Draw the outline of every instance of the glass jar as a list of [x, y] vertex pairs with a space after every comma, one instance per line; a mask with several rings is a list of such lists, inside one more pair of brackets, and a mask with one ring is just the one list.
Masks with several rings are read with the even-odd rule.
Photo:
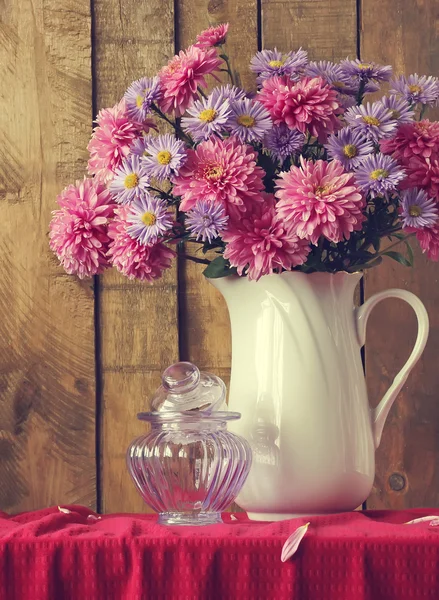
[[138, 418], [151, 424], [151, 431], [135, 440], [128, 449], [127, 460], [130, 473], [145, 502], [159, 513], [159, 524], [200, 525], [221, 523], [221, 513], [233, 502], [245, 481], [251, 465], [251, 450], [247, 441], [240, 437], [227, 431], [227, 421], [240, 418], [240, 413], [228, 412], [225, 402], [225, 385], [219, 378], [199, 371], [192, 363], [176, 363], [164, 372], [161, 386], [152, 401], [153, 412], [139, 413]]

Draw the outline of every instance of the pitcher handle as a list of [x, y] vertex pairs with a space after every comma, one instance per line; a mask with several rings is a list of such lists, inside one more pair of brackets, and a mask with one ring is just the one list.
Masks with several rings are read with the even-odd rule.
[[383, 429], [387, 416], [396, 398], [406, 381], [409, 374], [419, 359], [425, 347], [428, 338], [429, 324], [428, 314], [424, 305], [418, 297], [412, 293], [408, 291], [400, 289], [390, 289], [371, 296], [362, 306], [356, 309], [357, 325], [358, 338], [361, 346], [364, 346], [366, 337], [366, 329], [368, 318], [373, 308], [381, 301], [388, 298], [397, 298], [405, 301], [412, 307], [416, 315], [418, 324], [418, 329], [417, 338], [413, 349], [406, 363], [396, 376], [392, 384], [377, 406], [372, 412], [372, 422], [375, 447], [379, 446], [381, 439]]

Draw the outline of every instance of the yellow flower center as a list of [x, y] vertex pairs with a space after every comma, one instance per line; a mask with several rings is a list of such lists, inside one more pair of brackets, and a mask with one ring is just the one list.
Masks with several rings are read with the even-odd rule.
[[366, 70], [372, 67], [373, 66], [369, 63], [359, 63], [358, 66], [359, 69], [362, 70]]
[[215, 109], [209, 108], [204, 110], [199, 114], [199, 119], [205, 122], [211, 122], [215, 119], [217, 115], [217, 111]]
[[279, 68], [283, 66], [284, 65], [284, 61], [282, 60], [273, 60], [269, 61], [269, 66], [273, 67], [274, 68]]
[[397, 119], [401, 116], [399, 111], [394, 109], [395, 110], [391, 110], [391, 114], [393, 119]]
[[137, 174], [135, 173], [131, 173], [125, 177], [124, 184], [125, 188], [131, 189], [137, 186], [139, 182], [139, 179]]
[[142, 215], [141, 219], [145, 226], [151, 226], [155, 224], [157, 219], [156, 220], [156, 216], [152, 213], [150, 212], [146, 212]]
[[160, 151], [157, 155], [157, 160], [160, 164], [164, 165], [168, 165], [171, 161], [172, 157], [171, 153], [169, 151], [165, 150], [166, 151]]
[[418, 85], [409, 85], [409, 91], [414, 94], [418, 94], [422, 92], [422, 88]]
[[382, 123], [376, 117], [370, 116], [363, 116], [363, 120], [366, 124], [374, 126], [378, 126]]
[[388, 177], [389, 173], [387, 170], [383, 169], [376, 169], [370, 173], [370, 179], [375, 180], [384, 179]]
[[345, 157], [350, 158], [357, 156], [358, 152], [357, 147], [352, 144], [348, 144], [343, 147], [343, 153]]
[[422, 210], [420, 206], [418, 205], [411, 205], [409, 208], [409, 215], [413, 217], [418, 217], [422, 215]]
[[143, 100], [144, 100], [142, 96], [138, 95], [137, 94], [136, 100], [136, 104], [138, 108], [141, 108], [143, 104]]
[[341, 81], [336, 81], [332, 82], [332, 87], [338, 88], [342, 88], [346, 87], [345, 83]]
[[250, 115], [240, 115], [237, 120], [238, 124], [243, 126], [247, 128], [253, 127], [254, 126], [256, 122], [255, 118]]
[[147, 157], [151, 156], [151, 154], [146, 150], [144, 150], [142, 154], [142, 156]]
[[330, 186], [317, 186], [315, 190], [316, 197], [317, 196], [321, 196], [320, 197], [324, 195], [330, 190]]
[[219, 165], [211, 165], [206, 167], [204, 174], [206, 178], [212, 180], [216, 180], [220, 178], [222, 176], [223, 172], [223, 168]]

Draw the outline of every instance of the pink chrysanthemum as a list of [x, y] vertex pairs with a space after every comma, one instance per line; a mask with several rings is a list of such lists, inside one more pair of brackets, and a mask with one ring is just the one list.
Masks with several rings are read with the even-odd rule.
[[309, 242], [299, 238], [293, 230], [293, 223], [284, 221], [276, 214], [273, 196], [264, 193], [263, 198], [264, 202], [256, 205], [254, 210], [244, 215], [241, 220], [233, 223], [221, 234], [222, 238], [227, 244], [224, 256], [237, 270], [240, 276], [245, 272], [250, 280], [258, 280], [261, 276], [284, 270], [289, 271], [294, 267], [304, 263], [310, 251]]
[[151, 245], [144, 245], [138, 240], [131, 237], [127, 231], [131, 224], [129, 220], [130, 209], [127, 205], [116, 209], [116, 216], [111, 222], [108, 228], [108, 235], [111, 240], [109, 246], [108, 256], [110, 262], [117, 270], [130, 279], [136, 279], [149, 282], [152, 282], [162, 276], [164, 270], [169, 269], [175, 253], [162, 242], [157, 242]]
[[265, 174], [262, 168], [256, 165], [257, 155], [251, 146], [240, 143], [235, 137], [231, 137], [224, 140], [213, 138], [199, 144], [197, 148], [188, 150], [187, 158], [178, 175], [173, 178], [174, 187], [173, 191], [174, 195], [183, 197], [179, 209], [186, 212], [193, 208], [199, 199], [221, 204], [224, 208], [227, 215], [238, 216], [247, 210], [247, 205], [261, 200], [260, 192], [264, 187], [262, 178]]
[[279, 199], [276, 209], [280, 217], [294, 224], [294, 229], [300, 238], [308, 239], [311, 243], [317, 244], [321, 235], [333, 242], [337, 243], [350, 237], [350, 233], [361, 229], [364, 218], [362, 210], [365, 204], [364, 200], [356, 184], [352, 173], [346, 173], [338, 159], [330, 162], [319, 160], [314, 163], [301, 158], [301, 167], [293, 167], [287, 172], [283, 172], [277, 181], [278, 189], [276, 195]]
[[107, 225], [114, 212], [114, 204], [108, 191], [103, 184], [91, 179], [85, 179], [65, 188], [58, 198], [59, 210], [53, 212], [53, 217], [50, 224], [50, 246], [67, 273], [76, 275], [81, 279], [101, 273], [108, 265], [106, 255], [108, 247]]
[[423, 253], [426, 253], [429, 259], [435, 261], [439, 261], [439, 222], [430, 227], [426, 227], [421, 229], [417, 229], [410, 227], [405, 228], [403, 232], [410, 233], [416, 233], [416, 237]]
[[227, 23], [216, 26], [212, 26], [200, 33], [197, 37], [197, 41], [195, 45], [198, 47], [205, 48], [219, 46], [225, 43], [229, 27], [229, 23]]
[[418, 157], [413, 157], [407, 164], [405, 168], [407, 175], [406, 179], [401, 184], [401, 189], [408, 189], [414, 187], [418, 187], [427, 191], [429, 196], [433, 197], [439, 200], [439, 158], [429, 159], [431, 158], [421, 159]]
[[273, 77], [264, 81], [262, 89], [257, 98], [269, 111], [275, 124], [286, 123], [290, 129], [296, 129], [304, 133], [309, 132], [320, 140], [325, 142], [328, 135], [339, 129], [342, 125], [338, 117], [344, 110], [335, 91], [320, 77], [309, 78], [305, 77], [296, 82], [283, 77]]
[[401, 125], [398, 129], [395, 136], [391, 138], [382, 140], [380, 143], [381, 151], [386, 154], [392, 154], [392, 156], [407, 166], [413, 157], [417, 157], [424, 159], [439, 156], [439, 123], [426, 120], [421, 121]]
[[159, 74], [162, 86], [163, 97], [160, 103], [161, 108], [165, 113], [174, 112], [176, 116], [181, 116], [185, 111], [192, 101], [198, 97], [197, 90], [198, 86], [207, 87], [206, 76], [220, 69], [221, 61], [214, 48], [207, 49], [194, 46], [190, 46], [186, 51], [182, 51], [171, 60], [167, 66], [163, 67]]
[[112, 108], [107, 108], [100, 111], [96, 120], [97, 124], [88, 146], [90, 157], [88, 164], [88, 172], [105, 182], [111, 181], [115, 172], [130, 151], [130, 146], [137, 139], [151, 128], [157, 128], [151, 119], [146, 119], [140, 124], [133, 121], [127, 116], [125, 100], [123, 99]]

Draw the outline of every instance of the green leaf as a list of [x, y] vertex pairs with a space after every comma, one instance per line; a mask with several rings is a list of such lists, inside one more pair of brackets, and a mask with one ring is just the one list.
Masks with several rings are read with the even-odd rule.
[[227, 60], [228, 58], [229, 57], [225, 54], [219, 54], [219, 57], [224, 60]]
[[393, 251], [387, 251], [389, 252], [385, 252], [382, 254], [391, 258], [402, 265], [408, 267], [412, 266], [411, 264], [401, 253]]
[[210, 263], [202, 273], [208, 278], [220, 278], [236, 274], [236, 268], [231, 268], [229, 262], [221, 255], [216, 258], [212, 261]]
[[407, 259], [411, 267], [413, 267], [414, 263], [414, 255], [413, 250], [409, 242], [407, 241], [405, 241], [406, 249], [407, 247], [407, 252], [408, 256]]
[[377, 253], [378, 251], [379, 253], [381, 240], [379, 236], [377, 234], [372, 241], [373, 248]]

